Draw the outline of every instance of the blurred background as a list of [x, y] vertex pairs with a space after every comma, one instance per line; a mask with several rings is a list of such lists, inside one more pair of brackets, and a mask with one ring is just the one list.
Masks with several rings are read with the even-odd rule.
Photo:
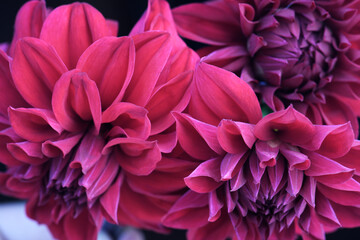
[[[46, 232], [46, 228], [43, 226], [39, 228], [37, 224], [29, 220], [23, 224], [26, 228], [19, 226], [21, 221], [26, 221], [24, 210], [24, 203], [18, 201], [5, 196], [0, 195], [0, 240], [19, 240], [26, 239], [14, 233], [19, 233], [19, 228], [22, 231], [31, 231], [34, 237], [29, 238], [30, 232], [25, 235], [27, 240], [51, 240], [51, 236]], [[144, 12], [147, 6], [147, 0], [88, 0], [87, 2], [97, 8], [106, 18], [118, 20], [119, 24], [119, 36], [127, 35], [131, 29]], [[113, 240], [117, 239], [122, 240], [186, 240], [185, 232], [178, 230], [174, 231], [169, 235], [161, 235], [149, 231], [139, 232], [130, 228], [119, 229], [118, 227], [106, 224], [103, 232], [99, 239], [106, 239]], [[6, 0], [0, 2], [0, 42], [8, 42], [12, 40], [13, 29], [16, 13], [27, 0]], [[349, 240], [356, 240], [360, 239], [360, 229], [344, 229], [327, 235], [327, 240], [336, 240], [340, 239]], [[75, 1], [68, 0], [47, 0], [46, 2], [48, 7], [52, 8]], [[201, 0], [168, 0], [171, 6], [173, 7], [192, 2], [204, 2]], [[198, 48], [198, 45], [190, 41], [186, 41], [192, 48]], [[0, 171], [5, 171], [4, 166], [0, 164]], [[13, 232], [11, 236], [3, 234]]]

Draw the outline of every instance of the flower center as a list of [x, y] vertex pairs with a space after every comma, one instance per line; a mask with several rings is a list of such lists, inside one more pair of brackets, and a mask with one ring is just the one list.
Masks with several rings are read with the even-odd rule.
[[[317, 8], [305, 10], [297, 5], [281, 9], [277, 12], [273, 13], [273, 24], [267, 28], [261, 28], [269, 18], [265, 18], [259, 21], [259, 26], [255, 32], [262, 45], [256, 47], [257, 51], [253, 54], [252, 63], [253, 72], [255, 77], [259, 82], [259, 87], [269, 86], [278, 87], [278, 95], [289, 100], [294, 100], [303, 101], [308, 94], [317, 90], [323, 87], [332, 80], [332, 71], [334, 70], [337, 60], [337, 53], [339, 49], [339, 41], [330, 28], [326, 24], [326, 16], [322, 16], [319, 12]], [[254, 41], [254, 38], [249, 38], [248, 41]], [[282, 13], [286, 10], [286, 14]]]

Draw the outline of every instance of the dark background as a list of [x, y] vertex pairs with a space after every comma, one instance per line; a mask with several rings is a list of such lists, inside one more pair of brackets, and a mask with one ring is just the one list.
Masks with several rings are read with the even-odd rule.
[[[88, 0], [87, 2], [94, 6], [96, 8], [107, 18], [118, 20], [119, 24], [119, 36], [127, 35], [145, 10], [147, 6], [147, 0]], [[8, 42], [12, 40], [13, 28], [16, 14], [19, 9], [26, 1], [24, 0], [6, 0], [4, 1], [0, 1], [0, 42]], [[340, 239], [349, 240], [360, 240], [360, 229], [344, 229], [328, 235], [327, 240], [336, 240]], [[184, 231], [175, 231], [170, 235], [161, 235], [151, 232], [145, 232], [146, 238], [148, 240], [186, 240]], [[60, 5], [75, 2], [68, 0], [47, 0], [46, 2], [48, 7], [54, 8]], [[168, 0], [169, 4], [173, 7], [192, 2], [204, 2], [200, 0]], [[13, 200], [11, 199], [0, 195], [0, 202], [11, 201]], [[189, 41], [190, 46], [196, 47], [194, 44]], [[0, 166], [0, 170], [4, 170], [2, 166]]]

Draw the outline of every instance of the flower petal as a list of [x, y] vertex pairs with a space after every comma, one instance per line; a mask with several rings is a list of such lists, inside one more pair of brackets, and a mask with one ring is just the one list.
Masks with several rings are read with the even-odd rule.
[[222, 154], [223, 152], [217, 140], [216, 135], [216, 127], [196, 120], [192, 118], [187, 115], [183, 114], [173, 113], [177, 124], [177, 136], [180, 144], [187, 153], [193, 157], [198, 159], [205, 160], [209, 159], [214, 156]]
[[118, 38], [112, 37], [106, 37], [97, 41], [88, 48], [86, 50], [80, 58], [77, 65], [77, 68], [87, 73], [91, 79], [95, 81], [99, 89], [103, 109], [105, 109], [113, 103], [121, 101], [125, 92], [125, 91], [129, 84], [134, 71], [135, 61], [135, 48], [133, 40], [128, 37], [122, 37]]
[[146, 140], [150, 135], [151, 125], [150, 121], [148, 118], [148, 112], [145, 108], [135, 105], [131, 103], [123, 102], [119, 102], [112, 105], [103, 112], [102, 119], [103, 123], [110, 123], [114, 126], [119, 127], [125, 132], [128, 137], [134, 137]]
[[192, 71], [187, 71], [175, 77], [163, 85], [158, 89], [156, 91], [146, 106], [149, 112], [149, 118], [151, 121], [151, 134], [153, 135], [163, 131], [174, 123], [174, 119], [171, 114], [171, 111], [182, 112], [188, 104], [190, 100], [191, 94], [191, 90], [190, 86], [193, 74]]
[[172, 207], [167, 214], [163, 217], [162, 221], [165, 226], [183, 229], [196, 228], [204, 225], [208, 223], [209, 210], [207, 206], [208, 204], [208, 194], [202, 194], [194, 192], [190, 190], [183, 195], [179, 199]]
[[99, 132], [101, 123], [101, 102], [100, 97], [96, 83], [89, 78], [86, 73], [80, 72], [78, 70], [75, 70], [64, 73], [56, 83], [52, 97], [52, 106], [54, 114], [60, 125], [67, 130], [71, 132], [76, 132], [86, 127], [85, 121], [94, 121], [95, 131]]
[[39, 39], [26, 37], [19, 40], [16, 46], [14, 57], [11, 67], [11, 71], [14, 82], [18, 90], [24, 99], [30, 104], [35, 107], [51, 109], [51, 95], [54, 85], [61, 75], [68, 70], [52, 46]]
[[161, 159], [161, 153], [158, 147], [156, 142], [150, 142], [135, 138], [116, 138], [109, 141], [105, 146], [102, 153], [109, 151], [109, 148], [118, 145], [115, 151], [116, 157], [119, 163], [124, 170], [129, 172], [135, 175], [147, 175], [151, 173], [155, 169], [156, 165]]
[[[261, 118], [261, 112], [259, 103], [254, 92], [248, 84], [237, 77], [235, 74], [211, 65], [201, 62], [197, 67], [195, 71], [194, 78], [195, 84], [200, 96], [208, 108], [220, 118], [218, 119], [231, 119], [235, 121], [250, 123], [257, 123]], [[207, 123], [207, 119], [202, 119], [202, 116], [197, 115], [197, 108], [194, 108], [194, 112], [190, 112], [192, 116]], [[196, 105], [196, 101], [192, 104]]]
[[59, 138], [48, 140], [43, 143], [42, 144], [42, 153], [46, 156], [50, 158], [59, 157], [59, 156], [63, 157], [69, 153], [75, 146], [79, 141], [83, 135], [79, 134], [63, 133]]
[[202, 163], [188, 176], [184, 180], [186, 184], [189, 188], [195, 192], [200, 193], [208, 193], [214, 190], [224, 183], [221, 182], [221, 175], [220, 170], [221, 158], [213, 158]]
[[[194, 3], [192, 4], [188, 4], [178, 7], [173, 10], [173, 15], [178, 28], [179, 33], [185, 37], [194, 40], [213, 45], [223, 45], [234, 42], [240, 42], [241, 38], [239, 34], [239, 21], [235, 14], [230, 9], [227, 11], [223, 8], [216, 6], [211, 6], [208, 4]], [[226, 5], [226, 2], [219, 1], [218, 4]]]
[[308, 176], [314, 177], [316, 180], [324, 184], [328, 183], [332, 184], [333, 183], [341, 183], [346, 181], [350, 179], [354, 174], [354, 170], [346, 167], [336, 162], [331, 159], [316, 153], [310, 152], [305, 152], [309, 158], [311, 162], [309, 169], [305, 170], [305, 174]]
[[7, 110], [9, 106], [16, 108], [19, 107], [27, 107], [28, 105], [24, 100], [15, 87], [14, 84], [10, 71], [9, 64], [9, 58], [1, 49], [0, 52], [0, 112], [2, 115], [7, 116]]
[[42, 154], [41, 149], [41, 144], [39, 143], [25, 142], [20, 142], [18, 143], [8, 143], [7, 147], [10, 153], [18, 160], [31, 165], [38, 165], [43, 163], [47, 161], [47, 158]]
[[51, 12], [45, 21], [41, 31], [40, 38], [44, 40], [53, 46], [54, 46], [59, 55], [69, 69], [75, 68], [77, 62], [82, 53], [94, 42], [102, 37], [110, 35], [110, 32], [105, 19], [100, 12], [90, 5], [86, 3], [72, 3], [74, 4], [65, 5], [58, 7]]
[[27, 140], [34, 142], [41, 142], [46, 140], [52, 138], [59, 136], [63, 130], [62, 128], [56, 120], [54, 115], [51, 111], [44, 109], [20, 108], [14, 109], [10, 107], [9, 110], [9, 116], [11, 124], [14, 130], [18, 135]]
[[34, 37], [38, 38], [40, 36], [40, 32], [46, 17], [46, 10], [45, 1], [28, 1], [21, 7], [16, 16], [14, 31], [14, 35], [9, 49], [9, 55], [12, 56], [14, 55], [15, 47], [17, 40], [18, 40], [24, 37]]
[[157, 82], [161, 72], [164, 68], [169, 57], [172, 47], [170, 36], [168, 33], [159, 31], [150, 31], [148, 32], [138, 34], [132, 37], [135, 43], [136, 55], [134, 74], [125, 94], [124, 101], [130, 102], [141, 106], [145, 106], [149, 100], [152, 93]]

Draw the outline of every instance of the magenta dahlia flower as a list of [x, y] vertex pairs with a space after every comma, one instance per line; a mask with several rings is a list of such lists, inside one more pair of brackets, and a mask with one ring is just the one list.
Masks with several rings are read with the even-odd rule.
[[[48, 226], [57, 239], [95, 239], [104, 219], [116, 224], [129, 224], [139, 227], [161, 231], [166, 231], [160, 221], [176, 198], [168, 194], [176, 190], [175, 184], [163, 189], [159, 189], [157, 179], [166, 179], [172, 171], [177, 171], [178, 166], [173, 166], [173, 160], [162, 156], [172, 151], [176, 144], [175, 123], [170, 111], [183, 111], [189, 103], [193, 68], [199, 56], [184, 47], [173, 52], [173, 37], [170, 32], [146, 29], [130, 36], [115, 38], [115, 24], [106, 20], [97, 10], [84, 2], [61, 6], [53, 10], [46, 16], [44, 1], [31, 1], [24, 5], [17, 17], [15, 35], [9, 51], [12, 58], [0, 50], [0, 121], [0, 162], [7, 166], [7, 171], [0, 174], [0, 189], [3, 193], [28, 200], [27, 213], [30, 217]], [[27, 19], [33, 20], [34, 24], [20, 24]], [[37, 11], [43, 12], [45, 17], [37, 18]], [[189, 167], [184, 164], [179, 172]]]
[[184, 180], [189, 189], [173, 206], [163, 220], [165, 225], [176, 228], [188, 229], [188, 239], [196, 240], [223, 239], [230, 238], [242, 240], [281, 239], [295, 239], [296, 234], [301, 234], [304, 239], [324, 239], [326, 232], [342, 227], [351, 227], [360, 226], [360, 142], [355, 139], [350, 123], [339, 125], [315, 125], [306, 117], [291, 106], [284, 110], [272, 113], [262, 118], [259, 103], [254, 92], [246, 83], [230, 72], [202, 62], [198, 65], [194, 75], [195, 86], [194, 95], [198, 107], [196, 112], [190, 112], [195, 118], [183, 113], [174, 114], [177, 124], [177, 136], [181, 146], [197, 166]]
[[202, 55], [206, 55], [204, 61], [237, 73], [243, 80], [250, 83], [263, 102], [273, 110], [280, 110], [292, 104], [294, 108], [304, 114], [315, 124], [343, 124], [350, 120], [356, 135], [358, 130], [357, 118], [360, 114], [360, 104], [359, 100], [360, 84], [359, 48], [360, 0], [343, 1], [339, 0], [328, 1], [316, 0], [266, 0], [262, 1], [252, 0], [243, 1], [231, 0], [216, 0], [203, 3], [195, 3], [181, 6], [173, 10], [175, 20], [180, 34], [187, 38], [204, 43], [210, 46], [198, 51]]

